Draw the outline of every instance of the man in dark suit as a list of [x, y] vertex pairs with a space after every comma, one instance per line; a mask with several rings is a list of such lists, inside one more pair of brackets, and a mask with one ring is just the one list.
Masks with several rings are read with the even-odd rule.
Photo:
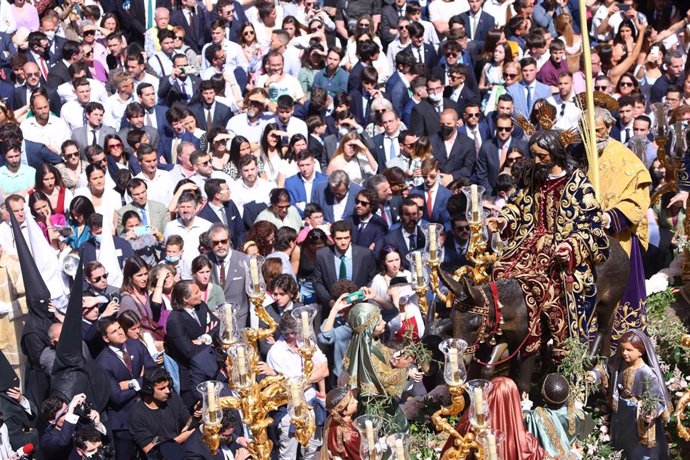
[[374, 257], [369, 249], [352, 244], [352, 227], [349, 221], [337, 221], [332, 224], [330, 230], [331, 236], [335, 243], [333, 247], [325, 247], [318, 250], [316, 254], [316, 262], [314, 272], [314, 287], [318, 299], [323, 309], [321, 315], [326, 318], [334, 301], [331, 290], [336, 282], [341, 279], [348, 279], [359, 287], [369, 286], [376, 273], [376, 263]]
[[402, 200], [402, 196], [398, 195], [394, 195], [391, 185], [386, 177], [382, 174], [377, 174], [367, 179], [363, 184], [363, 187], [371, 189], [376, 192], [376, 196], [379, 208], [374, 211], [383, 221], [386, 225], [390, 228], [400, 221], [400, 216]]
[[56, 89], [63, 83], [71, 81], [71, 77], [68, 69], [70, 65], [81, 60], [81, 55], [80, 46], [78, 42], [71, 40], [67, 40], [62, 48], [61, 57], [62, 59], [59, 60], [50, 68], [48, 77], [47, 86], [53, 89]]
[[458, 15], [465, 27], [469, 40], [483, 44], [489, 31], [495, 27], [495, 22], [492, 16], [482, 11], [483, 0], [468, 0], [470, 10]]
[[173, 11], [170, 22], [174, 26], [180, 26], [184, 28], [185, 32], [185, 42], [195, 53], [200, 54], [204, 44], [210, 41], [210, 33], [208, 17], [208, 13], [204, 7], [198, 7], [197, 0], [182, 0], [180, 9]]
[[384, 47], [386, 47], [398, 37], [398, 21], [406, 16], [406, 0], [395, 0], [391, 2], [383, 2], [384, 4], [381, 10], [381, 37]]
[[[343, 220], [351, 216], [354, 209], [356, 194], [362, 189], [357, 183], [351, 183], [348, 174], [341, 170], [337, 170], [330, 174], [327, 181], [314, 185], [314, 189], [312, 193], [313, 202], [317, 204], [323, 209], [324, 219], [327, 222], [332, 223], [339, 220]], [[336, 209], [340, 211], [339, 215], [336, 214]], [[340, 206], [344, 201], [344, 206]]]
[[[476, 153], [478, 154], [480, 148], [483, 143], [492, 137], [487, 125], [485, 121], [480, 119], [481, 117], [481, 112], [479, 103], [473, 101], [466, 104], [463, 113], [463, 126], [458, 128], [458, 133], [469, 137], [475, 144]], [[478, 140], [474, 138], [478, 136]]]
[[90, 145], [98, 145], [103, 148], [106, 136], [112, 134], [116, 133], [112, 127], [103, 125], [102, 123], [104, 111], [103, 105], [99, 102], [90, 102], [85, 105], [84, 111], [87, 121], [86, 125], [77, 128], [73, 130], [71, 138], [76, 142], [82, 152]]
[[158, 93], [159, 99], [167, 101], [167, 106], [171, 107], [174, 103], [179, 101], [184, 105], [195, 102], [199, 100], [199, 90], [201, 79], [196, 75], [189, 75], [185, 72], [189, 66], [188, 57], [184, 54], [176, 54], [173, 58], [173, 68], [170, 76], [161, 78]]
[[[231, 249], [231, 236], [227, 227], [220, 223], [214, 223], [209, 229], [208, 234], [211, 242], [212, 250], [211, 260], [214, 265], [212, 273], [214, 283], [219, 285], [224, 291], [226, 303], [231, 303], [236, 305], [238, 309], [235, 318], [239, 328], [247, 326], [249, 315], [249, 300], [245, 288], [246, 271], [239, 265], [241, 261], [246, 260], [247, 256], [240, 252]], [[256, 328], [258, 324], [251, 326]]]
[[386, 168], [388, 163], [396, 159], [400, 156], [400, 148], [398, 138], [400, 131], [400, 120], [398, 115], [392, 111], [387, 111], [380, 115], [383, 126], [384, 132], [373, 137], [372, 142], [371, 151], [378, 165], [378, 174], [382, 173]]
[[443, 97], [444, 87], [441, 78], [437, 75], [432, 75], [427, 82], [428, 98], [415, 106], [412, 110], [410, 118], [411, 124], [410, 128], [418, 137], [425, 136], [430, 137], [438, 133], [440, 129], [439, 117], [442, 112], [447, 109], [456, 109], [457, 105], [454, 101]]
[[631, 140], [634, 134], [633, 129], [633, 125], [635, 116], [633, 112], [634, 106], [634, 98], [630, 96], [621, 96], [618, 101], [618, 105], [619, 107], [617, 121], [611, 130], [610, 137], [625, 144]]
[[361, 86], [353, 90], [349, 93], [351, 104], [350, 109], [357, 123], [362, 126], [366, 126], [371, 120], [371, 115], [372, 105], [375, 99], [383, 97], [382, 93], [377, 89], [378, 81], [378, 72], [372, 67], [367, 67], [362, 70], [360, 75]]
[[393, 109], [398, 117], [402, 117], [405, 106], [410, 99], [409, 93], [408, 89], [411, 81], [416, 75], [412, 74], [411, 70], [416, 61], [413, 55], [409, 52], [400, 52], [396, 55], [395, 60], [396, 70], [386, 82], [385, 87], [386, 98], [393, 102]]
[[60, 113], [61, 104], [60, 99], [56, 91], [52, 88], [48, 88], [42, 80], [38, 65], [33, 62], [27, 62], [23, 67], [25, 82], [24, 84], [13, 89], [13, 96], [10, 103], [14, 110], [20, 109], [29, 103], [32, 92], [41, 88], [45, 90], [47, 94], [51, 112], [56, 113]]
[[383, 237], [388, 231], [388, 225], [384, 222], [382, 218], [375, 214], [375, 210], [378, 209], [378, 200], [376, 192], [372, 189], [366, 188], [361, 190], [356, 196], [354, 214], [347, 219], [352, 225], [352, 240], [353, 244], [371, 249], [374, 247], [376, 241]]
[[462, 215], [454, 217], [451, 222], [451, 237], [446, 237], [444, 244], [444, 255], [443, 268], [451, 273], [463, 266], [468, 264], [466, 256], [470, 234], [469, 223], [465, 220], [464, 211]]
[[95, 360], [105, 372], [109, 380], [110, 394], [106, 411], [108, 423], [113, 435], [114, 446], [117, 460], [127, 460], [136, 456], [136, 450], [128, 428], [128, 421], [130, 410], [138, 399], [138, 394], [143, 384], [142, 379], [144, 368], [157, 365], [141, 341], [128, 339], [121, 325], [114, 316], [105, 316], [98, 321], [98, 329], [103, 341], [107, 345]]
[[[470, 178], [476, 161], [475, 145], [467, 136], [458, 133], [457, 127], [458, 115], [456, 111], [452, 109], [447, 109], [442, 112], [440, 119], [440, 123], [441, 127], [438, 134], [431, 137], [432, 151], [433, 156], [438, 160], [441, 173], [441, 183], [445, 186], [449, 186], [450, 183], [461, 178]], [[450, 152], [447, 151], [446, 143], [453, 143]]]
[[243, 224], [242, 218], [235, 204], [230, 198], [230, 193], [229, 186], [224, 179], [211, 178], [206, 181], [204, 185], [204, 190], [208, 199], [206, 205], [199, 211], [198, 216], [203, 218], [212, 223], [221, 223], [227, 226], [230, 230], [232, 243], [234, 248], [238, 248], [244, 240], [245, 228]]
[[[173, 145], [179, 145], [183, 142], [190, 142], [198, 149], [200, 146], [199, 139], [189, 132], [185, 130], [183, 123], [185, 117], [184, 112], [180, 106], [172, 106], [166, 113], [167, 125], [171, 127], [162, 131], [158, 148], [159, 168], [169, 170], [173, 168], [176, 162], [173, 159]], [[165, 163], [160, 163], [161, 159], [165, 159]]]
[[365, 68], [370, 68], [373, 66], [373, 62], [377, 60], [381, 51], [379, 46], [372, 40], [366, 40], [358, 43], [357, 48], [357, 53], [359, 57], [359, 60], [351, 69], [348, 81], [348, 92], [351, 92], [357, 89], [359, 89], [362, 83], [362, 73]]
[[[496, 110], [488, 113], [484, 119], [494, 140], [497, 134], [496, 125], [497, 116], [500, 114], [506, 114], [512, 116], [514, 110], [514, 106], [512, 96], [506, 93], [498, 97], [496, 105]], [[514, 124], [512, 136], [518, 139], [522, 139], [524, 136], [524, 132], [520, 126]]]
[[[131, 1], [117, 2], [117, 8], [116, 13], [123, 29], [126, 33], [128, 43], [137, 43], [144, 47], [144, 35], [147, 29], [146, 12], [145, 0], [129, 0]], [[170, 10], [171, 6], [170, 0], [155, 0], [155, 6], [150, 14], [155, 14], [155, 8], [164, 7]]]
[[[94, 213], [86, 220], [89, 226], [93, 237], [82, 245], [82, 260], [85, 264], [92, 261], [98, 260], [97, 254], [100, 250], [101, 245], [99, 237], [102, 235], [104, 217], [100, 214]], [[120, 267], [124, 267], [126, 260], [134, 256], [134, 252], [130, 243], [126, 240], [116, 235], [112, 235], [113, 240], [118, 261]]]
[[424, 184], [418, 186], [411, 192], [423, 196], [425, 205], [423, 208], [423, 218], [429, 222], [438, 223], [446, 225], [450, 219], [450, 215], [447, 208], [448, 200], [452, 195], [450, 191], [440, 183], [440, 171], [438, 165], [438, 161], [432, 157], [422, 161], [421, 168]]
[[395, 246], [399, 251], [401, 255], [403, 265], [409, 268], [409, 263], [406, 258], [408, 253], [415, 250], [424, 250], [426, 243], [426, 238], [419, 224], [421, 216], [420, 209], [416, 202], [406, 197], [402, 204], [401, 221], [401, 225], [391, 232], [386, 235], [376, 243], [376, 254], [380, 254], [384, 247], [388, 245]]
[[[125, 128], [131, 126], [143, 129], [149, 133], [149, 140], [151, 145], [157, 146], [159, 142], [152, 142], [155, 140], [159, 140], [163, 133], [170, 134], [170, 127], [166, 119], [166, 114], [168, 107], [157, 102], [157, 95], [154, 87], [151, 83], [143, 82], [136, 86], [136, 91], [138, 98], [138, 102], [129, 103], [121, 121], [121, 128]], [[128, 114], [138, 114], [139, 110], [130, 111], [128, 110], [133, 104], [140, 105], [143, 110], [142, 117], [144, 123], [133, 125], [128, 119]], [[150, 136], [150, 129], [156, 130], [155, 138]]]
[[438, 55], [435, 48], [431, 44], [425, 43], [424, 39], [425, 31], [424, 26], [417, 22], [411, 22], [408, 26], [408, 30], [412, 43], [403, 50], [411, 53], [415, 59], [417, 63], [421, 63], [425, 65], [430, 69], [435, 67], [438, 63]]
[[[304, 207], [309, 203], [314, 202], [314, 194], [316, 185], [322, 183], [327, 182], [328, 176], [315, 170], [316, 161], [312, 152], [308, 149], [299, 152], [296, 156], [296, 161], [299, 173], [289, 177], [285, 181], [285, 186], [290, 197], [290, 204], [298, 209], [302, 217], [304, 217]], [[307, 187], [310, 189], [307, 194]]]
[[209, 24], [219, 18], [225, 19], [225, 39], [229, 41], [238, 42], [240, 38], [241, 26], [243, 23], [248, 22], [243, 6], [238, 1], [228, 0], [219, 0], [216, 4], [215, 9], [210, 13]]
[[189, 106], [189, 109], [195, 114], [200, 129], [208, 132], [213, 127], [225, 127], [229, 119], [234, 115], [230, 108], [216, 100], [216, 92], [214, 87], [214, 83], [209, 80], [205, 80], [200, 83], [199, 88], [201, 97], [200, 101]]
[[496, 119], [497, 128], [497, 136], [496, 140], [489, 140], [483, 143], [477, 160], [474, 178], [476, 183], [483, 186], [488, 195], [495, 195], [495, 187], [497, 178], [500, 173], [507, 158], [508, 152], [511, 147], [519, 147], [525, 154], [528, 148], [525, 142], [513, 137], [513, 121], [510, 115], [503, 114], [499, 114]]

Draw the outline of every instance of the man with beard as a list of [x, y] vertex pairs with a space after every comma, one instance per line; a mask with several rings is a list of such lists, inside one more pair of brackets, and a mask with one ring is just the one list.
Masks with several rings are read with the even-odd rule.
[[628, 329], [645, 329], [646, 320], [645, 299], [646, 299], [645, 278], [642, 262], [642, 249], [648, 249], [648, 230], [647, 211], [650, 205], [650, 193], [651, 177], [643, 162], [625, 145], [609, 137], [609, 132], [616, 121], [607, 109], [598, 107], [595, 110], [595, 127], [599, 157], [600, 184], [599, 199], [603, 211], [602, 226], [610, 236], [618, 240], [630, 258], [630, 269], [626, 291], [617, 308], [613, 329], [613, 339], [617, 340]]
[[570, 336], [578, 336], [586, 341], [596, 330], [596, 322], [590, 321], [597, 295], [593, 271], [594, 265], [608, 257], [608, 241], [603, 229], [602, 214], [591, 185], [582, 171], [573, 167], [568, 158], [557, 131], [538, 131], [530, 140], [529, 145], [535, 164], [526, 169], [518, 184], [517, 191], [498, 217], [492, 217], [487, 220], [488, 229], [493, 232], [502, 231], [504, 239], [508, 240], [505, 249], [495, 264], [492, 275], [494, 280], [512, 278], [517, 280], [522, 288], [529, 315], [528, 337], [521, 353], [521, 357], [533, 357], [540, 347], [542, 335], [542, 318], [546, 318], [549, 338], [553, 339], [553, 356], [558, 361], [564, 357], [563, 341]]
[[208, 230], [211, 225], [210, 222], [196, 215], [196, 211], [198, 208], [198, 201], [196, 195], [190, 191], [185, 191], [180, 196], [178, 200], [177, 209], [178, 218], [166, 224], [164, 235], [166, 241], [170, 235], [178, 235], [184, 239], [185, 258], [189, 257], [189, 262], [199, 255], [199, 236]]

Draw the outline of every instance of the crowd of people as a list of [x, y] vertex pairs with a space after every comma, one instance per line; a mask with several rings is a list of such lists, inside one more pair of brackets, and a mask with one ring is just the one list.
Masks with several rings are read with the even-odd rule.
[[[401, 432], [408, 426], [399, 404], [432, 391], [439, 382], [419, 371], [419, 363], [394, 351], [420, 340], [431, 326], [411, 285], [414, 269], [408, 254], [429, 249], [429, 223], [442, 224], [438, 245], [444, 271], [453, 272], [466, 264], [470, 233], [463, 188], [475, 184], [485, 189], [481, 202], [490, 232], [501, 233], [507, 249], [495, 268], [493, 278], [519, 278], [530, 316], [545, 314], [555, 361], [562, 357], [564, 339], [576, 329], [585, 341], [597, 331], [591, 316], [596, 297], [594, 265], [609, 257], [609, 240], [616, 239], [631, 261], [627, 290], [615, 315], [613, 343], [630, 344], [615, 363], [627, 362], [631, 347], [647, 357], [646, 340], [625, 333], [644, 329], [644, 280], [670, 263], [684, 224], [687, 176], [683, 169], [678, 195], [669, 190], [663, 156], [681, 158], [689, 146], [684, 134], [690, 119], [689, 12], [667, 0], [587, 0], [588, 31], [579, 28], [580, 2], [557, 0], [394, 0], [196, 1], [0, 0], [0, 211], [0, 347], [3, 353], [0, 400], [0, 460], [20, 458], [20, 448], [33, 443], [39, 458], [248, 458], [250, 435], [238, 410], [224, 410], [219, 454], [213, 457], [200, 438], [198, 384], [212, 379], [223, 383], [223, 396], [232, 395], [225, 350], [219, 342], [217, 307], [233, 303], [239, 327], [264, 327], [246, 293], [246, 259], [261, 255], [266, 311], [279, 325], [274, 335], [259, 344], [261, 374], [293, 377], [303, 374], [296, 323], [289, 313], [301, 305], [316, 305], [314, 327], [319, 347], [305, 397], [319, 415], [317, 433], [300, 449], [285, 406], [275, 414], [271, 434], [276, 459], [331, 458], [358, 458], [358, 438], [352, 416], [382, 403]], [[578, 130], [584, 109], [577, 96], [585, 90], [583, 33], [590, 35], [593, 88], [611, 110], [596, 109], [596, 130], [602, 182], [595, 201], [583, 150], [561, 141], [557, 132]], [[504, 446], [507, 460], [557, 455], [559, 447], [529, 437], [522, 425]], [[522, 360], [536, 356], [542, 337], [541, 320], [531, 321]], [[516, 385], [509, 378], [496, 384], [506, 401], [520, 400]], [[550, 268], [554, 259], [568, 267], [569, 284], [554, 280]], [[603, 382], [607, 369], [597, 369], [590, 379]], [[658, 190], [667, 191], [656, 204], [649, 199]]]

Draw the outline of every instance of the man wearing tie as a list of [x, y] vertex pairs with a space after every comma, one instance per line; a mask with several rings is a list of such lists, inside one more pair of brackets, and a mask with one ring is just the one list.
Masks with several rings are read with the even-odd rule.
[[208, 198], [206, 205], [200, 210], [198, 215], [212, 223], [221, 223], [228, 226], [235, 246], [244, 240], [245, 228], [242, 221], [242, 218], [237, 207], [230, 197], [230, 192], [228, 183], [222, 179], [213, 178], [207, 180], [204, 185], [204, 190]]
[[468, 36], [471, 41], [479, 43], [483, 46], [488, 32], [495, 27], [495, 22], [492, 16], [482, 11], [483, 0], [468, 0], [469, 7], [469, 11], [459, 14], [460, 18], [463, 22]]
[[611, 137], [625, 144], [630, 141], [634, 134], [633, 130], [634, 118], [634, 99], [630, 96], [621, 96], [619, 99], [619, 108], [618, 115], [619, 119], [612, 129], [611, 133]]
[[162, 78], [159, 88], [158, 95], [161, 100], [167, 100], [168, 106], [172, 107], [175, 102], [181, 102], [186, 105], [199, 99], [199, 91], [201, 80], [197, 75], [190, 75], [186, 73], [189, 68], [188, 57], [184, 54], [176, 54], [173, 58], [173, 67], [171, 75], [167, 78]]
[[425, 30], [422, 24], [415, 22], [411, 22], [408, 27], [408, 30], [412, 43], [405, 49], [412, 53], [418, 63], [424, 64], [430, 69], [435, 67], [438, 62], [438, 56], [436, 51], [433, 46], [424, 42]]
[[548, 99], [551, 95], [551, 88], [536, 80], [537, 70], [537, 64], [535, 59], [531, 57], [526, 57], [520, 60], [522, 79], [520, 82], [515, 82], [507, 87], [507, 91], [513, 98], [516, 111], [529, 118], [535, 102], [539, 99]]
[[418, 226], [421, 217], [420, 208], [416, 202], [407, 197], [403, 202], [401, 208], [401, 226], [387, 235], [376, 243], [376, 248], [377, 254], [381, 252], [382, 248], [387, 245], [392, 245], [399, 249], [402, 258], [403, 266], [410, 267], [405, 255], [416, 250], [424, 250], [426, 243], [426, 238], [419, 225]]
[[127, 191], [132, 200], [131, 203], [121, 208], [117, 211], [118, 221], [118, 235], [122, 229], [122, 217], [126, 212], [131, 210], [138, 213], [144, 226], [149, 225], [161, 231], [164, 229], [169, 220], [169, 214], [165, 205], [156, 201], [148, 200], [148, 187], [145, 181], [139, 178], [134, 178], [127, 184]]
[[392, 161], [399, 157], [400, 151], [398, 137], [400, 133], [400, 120], [395, 112], [390, 110], [383, 113], [381, 117], [381, 121], [383, 126], [384, 132], [375, 136], [372, 141], [374, 145], [373, 153], [378, 165], [378, 173], [381, 173], [388, 165]]

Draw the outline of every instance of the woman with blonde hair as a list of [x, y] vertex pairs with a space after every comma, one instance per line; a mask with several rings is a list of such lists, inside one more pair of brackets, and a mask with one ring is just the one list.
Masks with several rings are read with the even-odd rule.
[[421, 171], [421, 165], [424, 160], [432, 157], [432, 148], [430, 138], [426, 136], [423, 136], [418, 139], [413, 148], [409, 170], [407, 172], [408, 177], [412, 177], [412, 182], [415, 187], [423, 184], [424, 182]]
[[351, 181], [361, 184], [367, 178], [375, 174], [378, 169], [378, 164], [369, 150], [361, 140], [356, 132], [349, 132], [343, 136], [333, 158], [329, 163], [327, 170], [327, 174], [331, 174], [333, 171], [342, 170], [347, 173]]
[[495, 110], [498, 97], [505, 93], [505, 82], [503, 78], [503, 67], [505, 63], [514, 61], [511, 49], [506, 42], [502, 44], [497, 44], [493, 51], [491, 60], [484, 65], [480, 77], [478, 85], [479, 89], [484, 95], [482, 102], [482, 110], [485, 115]]

